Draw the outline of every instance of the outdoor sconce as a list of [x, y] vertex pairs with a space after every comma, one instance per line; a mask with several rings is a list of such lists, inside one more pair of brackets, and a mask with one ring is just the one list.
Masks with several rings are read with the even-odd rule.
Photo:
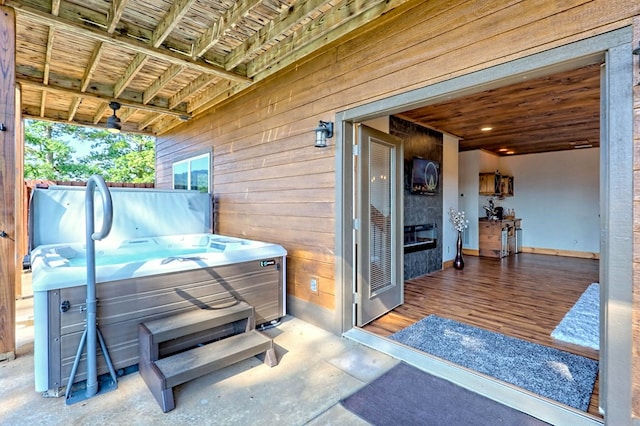
[[327, 139], [333, 137], [333, 130], [334, 122], [329, 122], [319, 121], [319, 124], [315, 131], [316, 136], [315, 147], [322, 148], [327, 147]]
[[113, 110], [113, 115], [107, 118], [106, 128], [108, 132], [113, 133], [119, 133], [121, 130], [121, 120], [116, 115], [116, 111], [122, 106], [117, 102], [113, 101], [109, 103], [109, 107]]
[[5, 123], [0, 123], [0, 131], [7, 131], [7, 129], [5, 125], [3, 124]]

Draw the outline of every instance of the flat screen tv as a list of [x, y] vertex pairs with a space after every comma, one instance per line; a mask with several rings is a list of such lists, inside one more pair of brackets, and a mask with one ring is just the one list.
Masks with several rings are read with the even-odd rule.
[[438, 193], [439, 189], [439, 185], [440, 163], [436, 161], [426, 159], [418, 157], [414, 157], [412, 161], [411, 174], [411, 193], [425, 195], [433, 195]]

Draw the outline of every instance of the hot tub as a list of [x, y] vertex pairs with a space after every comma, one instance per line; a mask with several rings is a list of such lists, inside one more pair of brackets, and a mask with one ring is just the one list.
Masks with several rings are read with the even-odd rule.
[[[141, 322], [199, 308], [217, 309], [242, 300], [255, 308], [256, 324], [265, 324], [276, 321], [285, 314], [286, 293], [285, 288], [286, 252], [280, 245], [212, 234], [191, 234], [180, 236], [163, 236], [96, 243], [97, 320], [115, 370], [123, 370], [138, 363], [137, 325]], [[31, 252], [32, 276], [34, 299], [34, 333], [35, 385], [36, 391], [56, 394], [67, 383], [85, 324], [86, 294], [86, 264], [84, 243], [66, 243], [39, 246]], [[75, 377], [76, 382], [86, 379], [84, 355]], [[98, 375], [108, 372], [103, 356], [98, 355]], [[231, 332], [223, 327], [214, 333], [220, 337]]]

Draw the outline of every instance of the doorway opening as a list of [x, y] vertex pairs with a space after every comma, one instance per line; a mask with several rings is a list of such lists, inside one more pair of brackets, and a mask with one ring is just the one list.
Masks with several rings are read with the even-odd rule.
[[[610, 126], [616, 114], [625, 115], [626, 111], [613, 107], [612, 99], [630, 98], [630, 94], [615, 85], [613, 74], [625, 81], [630, 78], [630, 64], [614, 54], [617, 46], [630, 41], [629, 35], [618, 33], [619, 39], [610, 33], [596, 38], [598, 47], [588, 47], [585, 42], [577, 42], [578, 50], [551, 51], [438, 84], [406, 94], [344, 112], [337, 117], [343, 122], [343, 142], [339, 159], [345, 178], [354, 165], [351, 149], [353, 130], [356, 123], [385, 115], [394, 115], [428, 105], [434, 105], [447, 100], [509, 85], [524, 77], [533, 78], [598, 63], [607, 63], [602, 77], [600, 179], [600, 265], [589, 267], [602, 286], [601, 299], [600, 406], [605, 411], [618, 408], [610, 405], [607, 397], [612, 377], [619, 377], [630, 387], [628, 375], [631, 357], [612, 354], [620, 351], [621, 342], [629, 351], [631, 346], [630, 321], [630, 309], [614, 313], [618, 317], [623, 316], [628, 320], [629, 328], [621, 333], [610, 328], [608, 317], [613, 314], [610, 302], [612, 294], [618, 294], [630, 302], [631, 260], [628, 254], [619, 253], [624, 259], [625, 268], [620, 268], [611, 264], [612, 254], [623, 248], [611, 241], [626, 232], [611, 223], [611, 201], [615, 200], [628, 209], [624, 213], [630, 227], [631, 179], [631, 164], [623, 158], [631, 153], [631, 119], [624, 128]], [[355, 274], [343, 265], [337, 267], [345, 284], [342, 289], [342, 322], [345, 335], [417, 365], [426, 370], [552, 423], [575, 422], [586, 424], [598, 424], [601, 420], [597, 416], [584, 414], [487, 378], [425, 354], [399, 347], [390, 341], [360, 328], [354, 328], [351, 297]], [[352, 247], [351, 232], [346, 227], [340, 237], [346, 262], [352, 261], [347, 252]], [[342, 203], [349, 199], [353, 184], [347, 177], [343, 182]], [[611, 338], [614, 334], [621, 338], [613, 352]], [[351, 220], [349, 208], [343, 208], [343, 220]], [[618, 146], [614, 140], [628, 141], [630, 146]], [[622, 139], [612, 139], [612, 132], [621, 132]], [[482, 269], [482, 259], [475, 259], [478, 270]], [[625, 66], [616, 66], [616, 60], [625, 61]], [[614, 167], [617, 173], [610, 174]], [[621, 166], [624, 177], [620, 176]], [[625, 284], [617, 284], [624, 279]]]

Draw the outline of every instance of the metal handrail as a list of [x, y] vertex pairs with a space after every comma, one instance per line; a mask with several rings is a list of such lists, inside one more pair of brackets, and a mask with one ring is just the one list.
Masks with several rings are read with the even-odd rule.
[[[101, 346], [102, 352], [114, 384], [118, 381], [102, 336], [97, 326], [96, 270], [95, 263], [95, 241], [104, 239], [110, 232], [113, 220], [113, 211], [111, 195], [103, 178], [98, 175], [92, 175], [87, 182], [85, 195], [86, 229], [86, 258], [87, 280], [86, 315], [86, 327], [81, 339], [66, 390], [66, 398], [69, 400], [74, 378], [77, 370], [84, 345], [87, 344], [87, 364], [86, 397], [91, 397], [98, 393], [97, 366], [97, 347], [98, 339]], [[94, 193], [97, 188], [102, 198], [103, 208], [103, 220], [101, 230], [95, 233], [94, 208]]]

